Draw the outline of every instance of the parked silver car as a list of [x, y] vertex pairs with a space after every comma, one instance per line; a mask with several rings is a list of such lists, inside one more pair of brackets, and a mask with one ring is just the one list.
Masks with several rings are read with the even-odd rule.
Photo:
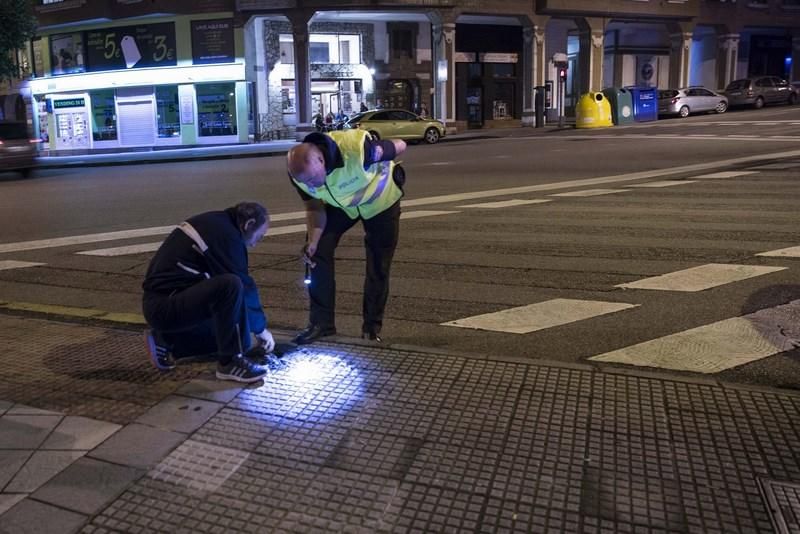
[[10, 122], [2, 121], [0, 125], [0, 172], [9, 171], [17, 171], [26, 177], [32, 172], [38, 152], [38, 144], [40, 140], [31, 136], [26, 122]]
[[773, 76], [760, 76], [732, 81], [725, 89], [724, 93], [728, 98], [731, 106], [750, 105], [757, 109], [769, 104], [776, 104], [785, 103], [793, 106], [798, 100], [798, 90], [784, 79]]
[[687, 117], [690, 113], [709, 112], [724, 113], [728, 107], [728, 100], [725, 96], [700, 86], [686, 87], [688, 88], [663, 90], [659, 91], [658, 109], [659, 115], [677, 115], [681, 117]]

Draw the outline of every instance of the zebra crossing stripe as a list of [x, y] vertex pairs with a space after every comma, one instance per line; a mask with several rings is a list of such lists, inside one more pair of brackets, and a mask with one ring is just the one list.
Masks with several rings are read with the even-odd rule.
[[715, 373], [765, 358], [800, 346], [800, 299], [787, 304], [763, 310], [750, 314], [717, 322], [594, 356], [588, 360], [702, 373]]
[[700, 179], [719, 179], [730, 178], [754, 174], [758, 174], [758, 171], [723, 171], [721, 172], [711, 173], [697, 176], [693, 176], [693, 178]]
[[511, 199], [511, 200], [483, 203], [458, 206], [460, 208], [494, 209], [499, 208], [513, 207], [517, 206], [552, 202], [552, 200], [544, 199]]
[[752, 167], [753, 169], [764, 170], [787, 170], [796, 168], [800, 167], [800, 162], [796, 162], [792, 163], [786, 162], [788, 163], [774, 163], [756, 167]]
[[595, 196], [618, 193], [627, 192], [629, 191], [626, 189], [591, 189], [587, 190], [577, 191], [555, 194], [551, 194], [550, 196], [559, 197], [586, 197]]
[[442, 323], [443, 326], [449, 326], [518, 334], [524, 334], [624, 310], [639, 306], [625, 303], [564, 299], [554, 299], [533, 304], [470, 317]]
[[76, 254], [80, 255], [95, 256], [110, 257], [135, 254], [153, 252], [158, 249], [162, 242], [154, 242], [118, 247], [99, 249], [77, 252]]
[[693, 292], [701, 291], [722, 285], [788, 269], [784, 267], [757, 266], [747, 265], [712, 264], [708, 264], [658, 276], [646, 278], [633, 282], [615, 285], [615, 287], [633, 289]]
[[0, 263], [0, 270], [6, 270], [39, 266], [47, 265], [45, 263], [29, 262], [22, 261], [6, 260], [2, 260]]
[[771, 257], [781, 257], [796, 258], [800, 258], [800, 246], [793, 246], [795, 247], [790, 247], [756, 254], [756, 256]]
[[660, 188], [669, 187], [687, 184], [696, 183], [696, 181], [692, 180], [663, 180], [661, 181], [656, 181], [647, 183], [637, 184], [630, 185], [629, 187], [640, 188]]

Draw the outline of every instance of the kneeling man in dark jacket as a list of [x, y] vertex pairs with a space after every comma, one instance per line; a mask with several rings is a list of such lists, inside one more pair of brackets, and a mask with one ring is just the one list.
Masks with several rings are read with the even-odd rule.
[[[145, 335], [151, 362], [160, 370], [174, 369], [176, 358], [205, 354], [216, 353], [218, 358], [216, 378], [241, 382], [256, 382], [265, 376], [265, 355], [272, 351], [275, 343], [269, 331], [256, 284], [249, 274], [247, 248], [255, 246], [267, 232], [269, 219], [266, 209], [258, 203], [243, 202], [223, 211], [209, 212], [194, 216], [179, 225], [165, 240], [150, 263], [143, 285], [143, 314], [150, 328]], [[250, 351], [251, 333], [255, 336], [256, 346]]]

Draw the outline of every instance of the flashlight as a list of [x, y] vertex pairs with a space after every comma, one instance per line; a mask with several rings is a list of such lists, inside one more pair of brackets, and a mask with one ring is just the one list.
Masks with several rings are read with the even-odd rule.
[[[310, 267], [308, 263], [305, 263], [304, 268], [305, 269], [304, 274], [304, 279], [303, 281], [306, 286], [311, 285]], [[308, 241], [308, 233], [306, 233], [306, 244]], [[304, 248], [304, 255], [307, 249]]]

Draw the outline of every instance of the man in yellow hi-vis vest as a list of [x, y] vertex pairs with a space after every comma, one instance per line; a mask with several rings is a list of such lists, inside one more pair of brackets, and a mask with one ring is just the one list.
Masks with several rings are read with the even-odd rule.
[[327, 134], [313, 133], [306, 136], [303, 142], [289, 150], [287, 164], [290, 179], [305, 203], [308, 232], [301, 259], [311, 267], [309, 325], [294, 338], [296, 344], [306, 344], [335, 333], [335, 296], [334, 253], [342, 235], [360, 220], [364, 226], [367, 268], [364, 287], [362, 337], [379, 342], [385, 305], [388, 297], [390, 268], [399, 233], [400, 199], [403, 195], [404, 171], [392, 161], [407, 148], [403, 140], [373, 140], [367, 132], [358, 129], [331, 132]]

